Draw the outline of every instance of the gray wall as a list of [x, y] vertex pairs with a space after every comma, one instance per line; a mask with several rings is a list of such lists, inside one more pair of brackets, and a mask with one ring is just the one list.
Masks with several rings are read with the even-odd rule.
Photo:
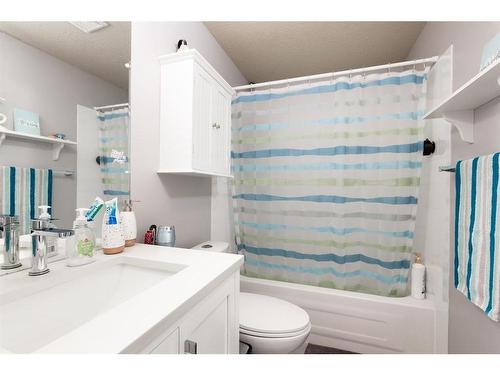
[[[409, 55], [409, 59], [432, 56], [442, 53], [450, 44], [454, 44], [454, 90], [478, 73], [482, 48], [484, 44], [500, 31], [500, 22], [433, 22], [428, 23], [415, 43]], [[450, 273], [449, 308], [449, 353], [500, 353], [500, 323], [493, 322], [478, 308], [466, 300], [464, 296], [453, 288], [451, 268]], [[476, 156], [500, 151], [500, 98], [475, 111], [475, 143], [470, 145], [463, 142], [454, 128], [452, 134], [452, 161], [471, 158]], [[452, 265], [452, 243], [448, 249], [442, 249], [450, 252], [450, 260]], [[454, 201], [454, 191], [453, 183], [450, 198]], [[450, 218], [454, 218], [453, 211]]]
[[[77, 133], [77, 103], [88, 107], [126, 102], [128, 97], [127, 92], [111, 84], [15, 39], [0, 32], [0, 95], [8, 101], [4, 104], [0, 104], [0, 111], [8, 116], [7, 127], [12, 130], [12, 108], [20, 108], [39, 113], [41, 121], [41, 130], [43, 136], [59, 132], [65, 133], [69, 139], [75, 140]], [[53, 161], [51, 145], [46, 143], [38, 143], [8, 138], [0, 148], [0, 166], [11, 166], [76, 170], [76, 146], [65, 147], [58, 161]], [[76, 202], [76, 178], [54, 177], [54, 199], [53, 216], [60, 219], [60, 226], [71, 225], [73, 219]]]
[[214, 67], [230, 85], [245, 84], [246, 80], [206, 28], [201, 22], [132, 22], [131, 71], [131, 191], [132, 199], [141, 201], [134, 205], [138, 223], [138, 240], [142, 242], [144, 233], [151, 223], [176, 225], [177, 240], [176, 245], [182, 247], [189, 247], [206, 240], [210, 239], [211, 178], [181, 176], [169, 174], [157, 174], [159, 152], [158, 152], [160, 77], [158, 56], [175, 52], [178, 39], [186, 39], [191, 47], [196, 48]]

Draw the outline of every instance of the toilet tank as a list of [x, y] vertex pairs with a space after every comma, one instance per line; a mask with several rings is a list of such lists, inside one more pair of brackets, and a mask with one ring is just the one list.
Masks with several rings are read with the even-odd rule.
[[229, 248], [228, 243], [224, 242], [212, 241], [207, 241], [193, 247], [192, 249], [199, 250], [203, 250], [207, 251], [216, 252], [227, 253]]

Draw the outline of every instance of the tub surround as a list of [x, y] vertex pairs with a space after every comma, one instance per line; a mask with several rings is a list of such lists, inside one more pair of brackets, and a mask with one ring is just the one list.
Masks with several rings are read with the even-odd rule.
[[432, 300], [418, 300], [411, 297], [394, 298], [341, 290], [241, 276], [241, 291], [266, 295], [286, 300], [304, 309], [310, 315], [312, 328], [309, 343], [336, 348], [346, 351], [369, 354], [426, 353], [445, 353], [446, 349], [439, 339], [436, 327], [438, 316], [435, 304]]
[[[166, 273], [156, 281], [122, 299], [114, 305], [108, 300], [101, 306], [91, 306], [90, 310], [100, 311], [96, 316], [83, 317], [78, 324], [64, 321], [70, 316], [71, 306], [65, 305], [64, 300], [55, 307], [56, 311], [68, 310], [60, 321], [47, 319], [46, 324], [53, 325], [53, 331], [63, 332], [48, 343], [46, 337], [22, 338], [27, 341], [42, 340], [38, 343], [21, 344], [8, 350], [6, 343], [0, 343], [0, 352], [81, 353], [184, 353], [184, 339], [196, 338], [200, 352], [215, 352], [238, 353], [238, 312], [239, 268], [243, 260], [242, 256], [231, 254], [216, 254], [200, 251], [139, 244], [118, 255], [108, 256], [98, 253], [95, 263], [77, 268], [70, 268], [62, 261], [51, 264], [51, 273], [37, 278], [28, 277], [26, 271], [0, 277], [0, 310], [9, 310], [9, 304], [15, 304], [24, 299], [28, 302], [39, 293], [43, 293], [51, 289], [58, 290], [80, 278], [107, 273], [106, 267], [125, 265], [154, 269], [153, 273], [162, 270]], [[41, 317], [39, 312], [33, 311], [23, 314], [24, 321], [9, 322], [23, 327], [22, 332], [31, 332], [34, 336]], [[214, 321], [220, 324], [222, 316], [224, 332], [215, 348], [209, 344], [203, 345], [203, 339], [207, 344]], [[89, 298], [89, 303], [99, 303], [97, 298]], [[67, 324], [66, 328], [60, 328], [59, 324]], [[68, 328], [72, 324], [77, 327]]]

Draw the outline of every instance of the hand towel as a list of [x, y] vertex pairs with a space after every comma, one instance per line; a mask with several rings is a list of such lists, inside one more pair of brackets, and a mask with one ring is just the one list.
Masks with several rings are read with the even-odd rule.
[[467, 160], [457, 162], [455, 183], [456, 191], [455, 215], [454, 277], [455, 287], [469, 300], [483, 310], [493, 321], [499, 321], [500, 273], [500, 253], [498, 233], [500, 232], [499, 203], [499, 152], [492, 155], [482, 156]]
[[0, 166], [0, 214], [13, 215], [19, 216], [20, 224], [20, 235], [31, 233], [31, 219], [38, 217], [38, 206], [43, 205], [47, 205], [52, 206], [53, 174], [51, 169], [47, 169], [24, 168], [9, 166]]

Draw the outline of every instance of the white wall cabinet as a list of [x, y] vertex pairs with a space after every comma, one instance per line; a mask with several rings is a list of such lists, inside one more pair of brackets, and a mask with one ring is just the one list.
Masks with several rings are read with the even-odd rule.
[[160, 132], [159, 137], [160, 147], [159, 166], [158, 173], [172, 173], [194, 175], [224, 176], [230, 177], [231, 102], [235, 91], [202, 56], [194, 49], [187, 50], [159, 57], [161, 68], [160, 120]]
[[166, 328], [160, 327], [148, 335], [154, 339], [138, 352], [154, 354], [239, 354], [239, 273], [234, 273], [212, 292], [175, 323]]

